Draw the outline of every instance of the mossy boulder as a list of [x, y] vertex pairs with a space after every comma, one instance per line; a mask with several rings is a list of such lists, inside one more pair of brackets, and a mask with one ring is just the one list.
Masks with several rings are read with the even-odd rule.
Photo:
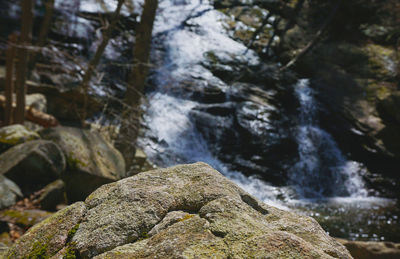
[[16, 242], [10, 249], [6, 251], [4, 258], [49, 258], [54, 255], [66, 245], [68, 240], [71, 238], [71, 232], [79, 223], [82, 219], [87, 208], [83, 202], [78, 202], [62, 210], [31, 228], [20, 238]]
[[13, 182], [2, 175], [0, 175], [0, 209], [2, 209], [11, 206], [16, 203], [16, 201], [18, 197], [22, 197], [22, 194], [20, 188]]
[[[145, 172], [101, 187], [91, 194], [84, 203], [78, 203], [64, 210], [83, 220], [75, 220], [76, 227], [72, 228], [72, 222], [65, 228], [65, 221], [69, 220], [65, 212], [58, 213], [39, 224], [42, 232], [36, 227], [18, 240], [16, 244], [6, 253], [14, 258], [25, 258], [35, 247], [42, 247], [49, 256], [57, 254], [54, 258], [61, 258], [71, 252], [78, 258], [230, 258], [352, 258], [346, 249], [332, 238], [328, 236], [315, 220], [266, 205], [244, 191], [205, 163], [196, 163]], [[47, 236], [51, 229], [53, 236], [65, 235], [67, 229], [72, 233], [69, 240], [53, 244], [55, 238]], [[79, 209], [78, 217], [72, 212], [78, 208], [88, 208], [82, 218], [84, 209]], [[61, 222], [57, 228], [56, 219]], [[20, 247], [24, 252], [17, 253]]]
[[37, 133], [27, 129], [24, 125], [17, 124], [13, 125], [7, 126], [0, 128], [0, 152], [2, 152], [15, 145], [23, 143], [29, 141], [33, 140], [40, 139], [40, 137]]
[[58, 128], [46, 129], [39, 132], [42, 138], [53, 141], [59, 145], [66, 158], [67, 168], [62, 178], [66, 184], [66, 191], [69, 200], [75, 201], [85, 199], [87, 195], [103, 184], [118, 180], [125, 177], [125, 163], [121, 154], [108, 142], [98, 133], [83, 129], [68, 127], [56, 127]]
[[22, 190], [25, 194], [37, 190], [60, 177], [65, 168], [65, 159], [59, 147], [54, 142], [43, 140], [34, 140], [22, 144], [16, 145], [0, 155], [0, 175], [4, 175], [16, 183]]
[[27, 228], [28, 228], [44, 220], [53, 214], [53, 213], [41, 210], [35, 210], [37, 209], [29, 210], [28, 210], [6, 209], [8, 210], [6, 210], [0, 211], [0, 221], [8, 222], [11, 223], [16, 224], [22, 227]]

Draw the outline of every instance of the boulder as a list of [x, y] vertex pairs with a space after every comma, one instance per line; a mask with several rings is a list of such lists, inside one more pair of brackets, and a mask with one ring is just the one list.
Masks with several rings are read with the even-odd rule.
[[142, 149], [138, 148], [137, 148], [135, 152], [135, 154], [132, 165], [128, 172], [127, 171], [127, 176], [131, 176], [136, 174], [140, 172], [147, 171], [155, 168], [155, 166], [151, 164], [147, 158], [147, 156]]
[[82, 202], [78, 202], [64, 209], [29, 229], [29, 231], [16, 241], [14, 245], [10, 249], [5, 252], [5, 258], [48, 258], [53, 255], [55, 255], [58, 251], [64, 247], [68, 239], [72, 236], [83, 217], [86, 210], [86, 205]]
[[0, 175], [4, 175], [14, 181], [22, 190], [26, 194], [37, 190], [60, 177], [65, 168], [65, 159], [59, 147], [51, 141], [39, 140], [34, 140], [22, 144], [16, 145], [0, 155]]
[[103, 184], [118, 180], [125, 177], [125, 163], [121, 154], [97, 132], [77, 128], [67, 127], [56, 127], [58, 128], [46, 129], [40, 132], [41, 137], [53, 141], [59, 145], [66, 158], [67, 168], [66, 172], [61, 176], [65, 183], [67, 195], [69, 200], [74, 201], [85, 199], [87, 195]]
[[20, 188], [13, 182], [2, 175], [0, 175], [0, 209], [2, 209], [13, 205], [16, 203], [17, 197], [22, 197], [22, 194]]
[[21, 227], [28, 228], [44, 220], [53, 214], [49, 212], [41, 210], [34, 209], [30, 210], [25, 210], [10, 209], [6, 210], [0, 211], [0, 221], [16, 224]]
[[51, 211], [55, 210], [57, 205], [59, 204], [66, 203], [65, 196], [65, 184], [60, 178], [44, 187], [39, 197], [36, 201], [40, 204], [40, 208], [46, 210]]
[[[82, 116], [82, 109], [84, 105], [84, 95], [81, 91], [78, 84], [74, 82], [68, 82], [68, 79], [62, 78], [61, 81], [55, 81], [51, 80], [50, 83], [57, 85], [57, 87], [52, 85], [43, 85], [32, 82], [28, 82], [31, 91], [39, 93], [47, 98], [47, 112], [60, 120], [67, 121], [79, 121]], [[86, 114], [89, 117], [100, 110], [102, 106], [100, 101], [92, 95], [88, 95], [88, 104]], [[62, 74], [63, 78], [66, 74]], [[76, 81], [76, 78], [72, 79]]]
[[382, 259], [400, 259], [400, 244], [396, 244], [391, 242], [378, 242], [354, 241], [350, 241], [342, 239], [337, 240], [344, 245], [355, 259], [373, 259], [377, 258]]
[[64, 258], [72, 254], [78, 258], [236, 258], [352, 258], [347, 250], [339, 243], [327, 235], [314, 219], [278, 209], [265, 204], [250, 195], [205, 163], [196, 163], [145, 172], [101, 187], [87, 197], [85, 201], [70, 206], [34, 227], [23, 236], [5, 254], [14, 258], [25, 258], [31, 256], [33, 251], [39, 251], [43, 255], [55, 258]]
[[26, 96], [26, 106], [28, 106], [34, 108], [39, 111], [46, 113], [47, 111], [47, 102], [46, 98], [43, 94], [37, 93], [33, 94], [30, 94]]
[[23, 143], [29, 141], [33, 140], [40, 139], [40, 137], [37, 133], [27, 129], [24, 125], [17, 124], [13, 125], [7, 126], [0, 128], [0, 152], [2, 152], [15, 145]]

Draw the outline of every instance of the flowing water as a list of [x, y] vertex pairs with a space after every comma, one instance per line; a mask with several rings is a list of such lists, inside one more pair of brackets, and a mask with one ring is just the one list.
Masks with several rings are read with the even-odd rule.
[[247, 51], [245, 46], [229, 37], [223, 26], [223, 14], [215, 10], [208, 1], [194, 0], [163, 0], [160, 4], [154, 32], [155, 42], [155, 53], [160, 52], [163, 60], [157, 63], [157, 68], [153, 71], [152, 81], [155, 88], [147, 94], [148, 101], [145, 107], [144, 123], [146, 130], [139, 142], [151, 161], [160, 166], [169, 166], [180, 163], [203, 161], [211, 165], [253, 195], [267, 203], [286, 209], [292, 209], [314, 217], [333, 235], [355, 239], [380, 240], [390, 239], [400, 241], [399, 233], [393, 233], [390, 228], [399, 226], [395, 201], [381, 198], [369, 197], [362, 180], [362, 176], [365, 172], [363, 165], [354, 161], [348, 161], [339, 149], [332, 136], [318, 126], [317, 113], [318, 105], [314, 98], [314, 93], [306, 79], [300, 80], [293, 88], [299, 103], [298, 120], [294, 135], [298, 146], [297, 160], [289, 169], [289, 182], [283, 186], [275, 186], [266, 182], [256, 175], [249, 176], [232, 168], [231, 164], [220, 161], [210, 144], [199, 131], [191, 116], [191, 112], [199, 104], [188, 95], [189, 90], [184, 87], [184, 81], [197, 80], [198, 84], [217, 81], [222, 92], [228, 93], [229, 87], [202, 65], [205, 55], [211, 51], [244, 59], [251, 65], [261, 62], [255, 52]]
[[355, 197], [362, 198], [368, 195], [361, 177], [365, 170], [362, 165], [354, 161], [349, 161], [344, 157], [331, 135], [318, 126], [317, 115], [317, 105], [315, 100], [313, 90], [310, 88], [308, 79], [301, 79], [295, 87], [295, 92], [300, 104], [299, 113], [299, 123], [296, 138], [298, 145], [299, 160], [290, 171], [290, 177], [291, 181], [296, 187], [297, 192], [303, 197], [312, 198], [335, 197]]

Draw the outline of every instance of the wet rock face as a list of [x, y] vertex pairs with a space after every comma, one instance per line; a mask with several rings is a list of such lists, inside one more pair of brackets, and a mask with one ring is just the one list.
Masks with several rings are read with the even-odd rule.
[[223, 258], [269, 257], [274, 258], [285, 257], [302, 258], [351, 258], [346, 249], [325, 233], [315, 220], [280, 210], [262, 203], [242, 190], [208, 165], [203, 163], [197, 163], [146, 172], [103, 186], [91, 194], [84, 203], [77, 203], [59, 212], [25, 234], [6, 254], [19, 258], [24, 258], [34, 250], [34, 246], [40, 242], [43, 254], [60, 258], [71, 252], [80, 258], [192, 258], [217, 256]]
[[[292, 135], [292, 128], [295, 122], [287, 114], [296, 115], [295, 100], [292, 95], [291, 83], [289, 78], [285, 83], [279, 76], [277, 66], [271, 63], [263, 62], [255, 55], [246, 55], [246, 48], [241, 51], [235, 52], [224, 50], [211, 50], [204, 52], [196, 64], [186, 68], [183, 73], [173, 71], [173, 78], [162, 77], [163, 88], [170, 94], [184, 100], [189, 100], [194, 106], [189, 112], [190, 122], [194, 124], [195, 131], [200, 133], [213, 155], [220, 160], [231, 165], [231, 169], [238, 170], [247, 174], [257, 174], [270, 182], [281, 184], [285, 182], [285, 173], [291, 165], [296, 156], [297, 145]], [[153, 142], [153, 136], [146, 136], [146, 142]], [[163, 139], [159, 139], [155, 145], [162, 145]], [[202, 27], [193, 18], [190, 22]], [[158, 45], [165, 42], [158, 42], [156, 37], [156, 46], [163, 51]], [[174, 143], [166, 143], [167, 148], [174, 145]], [[155, 158], [155, 163], [160, 160]], [[191, 31], [189, 25], [187, 30]], [[153, 83], [159, 85], [158, 81]]]
[[[268, 103], [268, 99], [263, 98], [262, 95], [251, 95], [246, 98], [244, 94], [241, 96], [242, 101], [236, 102], [227, 102], [219, 104], [198, 105], [190, 114], [197, 128], [206, 140], [213, 153], [223, 161], [230, 163], [237, 170], [259, 174], [269, 181], [276, 183], [285, 183], [284, 166], [288, 166], [295, 155], [297, 149], [297, 145], [291, 135], [291, 131], [285, 131], [282, 126], [285, 120], [274, 120], [279, 114], [275, 107]], [[250, 85], [266, 95], [267, 91], [263, 90], [259, 87]]]
[[[332, 135], [342, 151], [352, 160], [359, 161], [366, 165], [371, 174], [365, 176], [370, 188], [377, 190], [383, 190], [386, 196], [398, 196], [399, 179], [396, 165], [399, 155], [399, 131], [396, 116], [390, 111], [395, 104], [395, 96], [398, 89], [398, 66], [399, 62], [394, 42], [393, 23], [391, 18], [396, 10], [390, 6], [390, 1], [384, 3], [371, 1], [348, 1], [340, 3], [339, 10], [325, 32], [319, 43], [315, 45], [311, 51], [301, 58], [293, 68], [300, 76], [311, 78], [312, 86], [316, 91], [316, 98], [320, 105], [318, 113], [321, 127]], [[285, 36], [281, 38], [282, 46], [278, 47], [279, 52], [277, 57], [282, 63], [286, 63], [311, 41], [319, 27], [333, 9], [332, 2], [325, 1], [317, 5], [305, 4], [297, 16], [296, 25], [288, 30]], [[374, 180], [373, 173], [387, 179], [383, 185]], [[387, 187], [394, 183], [393, 187]]]
[[[264, 83], [260, 84], [250, 83], [258, 80], [257, 76], [253, 75], [244, 82], [226, 83], [224, 88], [214, 87], [219, 90], [218, 96], [222, 96], [216, 101], [209, 97], [210, 91], [204, 91], [203, 96], [209, 101], [196, 105], [190, 113], [191, 119], [208, 144], [214, 155], [223, 161], [232, 165], [234, 169], [245, 173], [258, 174], [270, 182], [281, 184], [285, 182], [285, 169], [291, 166], [296, 155], [297, 146], [291, 129], [296, 121], [290, 120], [290, 113], [294, 115], [297, 111], [291, 107], [295, 101], [283, 108], [291, 94], [291, 87], [280, 89], [276, 86], [280, 84], [274, 78], [274, 74], [270, 71], [261, 76], [275, 82], [270, 84]], [[234, 63], [229, 63], [229, 67], [235, 67]], [[256, 71], [248, 68], [250, 74]]]

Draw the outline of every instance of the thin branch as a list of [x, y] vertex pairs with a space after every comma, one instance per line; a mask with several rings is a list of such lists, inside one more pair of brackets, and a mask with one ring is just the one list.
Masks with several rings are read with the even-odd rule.
[[89, 63], [88, 67], [84, 75], [81, 86], [83, 90], [84, 94], [84, 98], [82, 120], [82, 124], [86, 118], [86, 113], [88, 102], [88, 98], [89, 84], [92, 76], [94, 72], [100, 61], [102, 55], [111, 37], [111, 35], [117, 23], [124, 0], [118, 0], [118, 5], [112, 16], [110, 24], [103, 34], [103, 38], [102, 41], [98, 47], [94, 56]]
[[265, 18], [263, 20], [261, 24], [256, 30], [253, 34], [251, 39], [249, 43], [247, 44], [247, 48], [244, 54], [246, 54], [248, 51], [252, 46], [257, 37], [261, 32], [263, 29], [268, 23], [269, 18], [273, 15], [272, 14], [270, 11]]
[[324, 33], [328, 26], [335, 16], [339, 8], [341, 1], [342, 0], [338, 0], [337, 3], [333, 9], [328, 17], [317, 32], [312, 40], [301, 50], [297, 56], [296, 56], [278, 71], [282, 72], [286, 70], [292, 66], [301, 58], [309, 52], [318, 41], [323, 33]]

